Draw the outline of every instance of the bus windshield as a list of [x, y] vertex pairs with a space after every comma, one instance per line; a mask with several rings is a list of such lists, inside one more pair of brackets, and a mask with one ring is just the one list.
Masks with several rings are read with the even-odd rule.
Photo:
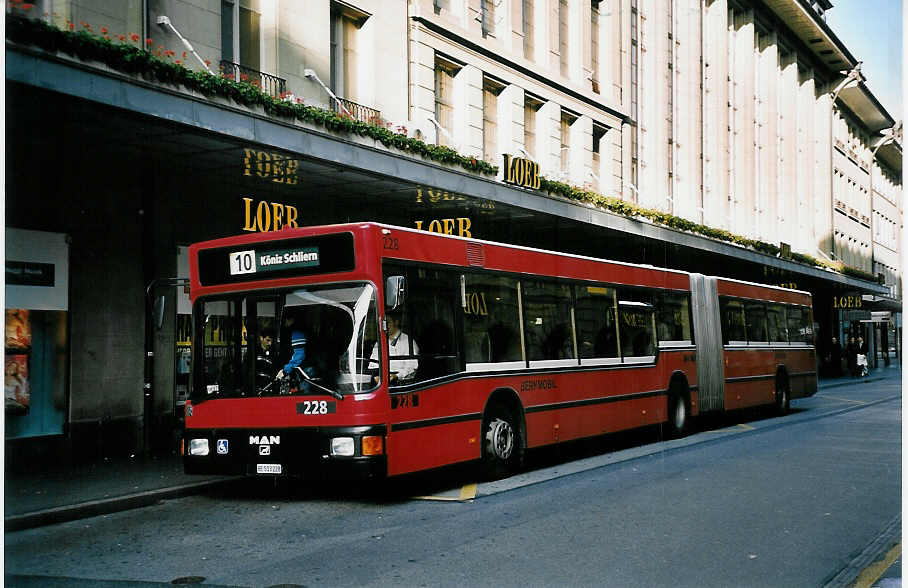
[[193, 386], [193, 401], [219, 397], [268, 396], [293, 394], [330, 395], [340, 399], [345, 395], [369, 391], [378, 384], [379, 362], [369, 356], [377, 338], [377, 316], [374, 286], [366, 282], [336, 285], [298, 287], [286, 291], [207, 298], [198, 302], [196, 308], [196, 331], [202, 343], [196, 347], [200, 364], [195, 372], [198, 383]]

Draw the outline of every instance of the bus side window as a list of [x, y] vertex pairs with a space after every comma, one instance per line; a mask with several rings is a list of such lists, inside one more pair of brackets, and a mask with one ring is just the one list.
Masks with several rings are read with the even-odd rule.
[[581, 359], [608, 358], [618, 358], [618, 335], [616, 321], [616, 306], [615, 289], [599, 286], [577, 285], [574, 290], [575, 298], [575, 321], [576, 325], [578, 350]]
[[806, 334], [802, 328], [801, 322], [802, 314], [802, 307], [796, 306], [785, 306], [787, 327], [789, 336], [790, 343], [802, 343], [806, 341]]
[[788, 343], [788, 331], [785, 316], [785, 309], [783, 305], [779, 304], [767, 304], [767, 319], [769, 335], [769, 341], [779, 343]]
[[668, 346], [674, 345], [691, 344], [693, 341], [691, 325], [690, 300], [687, 294], [664, 292], [657, 296], [656, 320], [658, 339], [661, 344]]
[[618, 318], [622, 358], [634, 357], [639, 358], [647, 358], [655, 355], [656, 343], [655, 323], [653, 301], [653, 297], [650, 291], [623, 289], [618, 291]]
[[458, 372], [462, 369], [455, 337], [455, 313], [458, 309], [457, 296], [459, 289], [459, 275], [442, 270], [421, 268], [409, 268], [407, 275], [407, 304], [410, 309], [411, 326], [418, 346], [418, 367], [415, 374], [415, 381], [422, 381]]
[[745, 344], [747, 340], [747, 336], [745, 326], [744, 307], [741, 301], [722, 297], [720, 301], [722, 328], [723, 344], [728, 345], [741, 344]]
[[768, 333], [768, 324], [765, 303], [752, 301], [745, 304], [745, 315], [747, 338], [748, 344], [762, 343], [766, 343], [770, 341]]
[[464, 275], [461, 305], [463, 314], [465, 357], [466, 363], [497, 363], [523, 360], [523, 351], [521, 346], [518, 298], [518, 283], [516, 279], [508, 277], [469, 273]]
[[530, 361], [539, 360], [576, 359], [571, 316], [572, 303], [570, 285], [530, 281], [522, 281], [522, 293], [527, 357]]

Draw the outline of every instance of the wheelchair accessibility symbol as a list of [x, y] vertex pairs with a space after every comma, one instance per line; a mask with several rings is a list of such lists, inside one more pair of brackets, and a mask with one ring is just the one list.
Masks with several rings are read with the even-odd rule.
[[229, 445], [228, 440], [224, 439], [219, 439], [217, 442], [217, 453], [223, 455], [228, 454], [229, 449]]

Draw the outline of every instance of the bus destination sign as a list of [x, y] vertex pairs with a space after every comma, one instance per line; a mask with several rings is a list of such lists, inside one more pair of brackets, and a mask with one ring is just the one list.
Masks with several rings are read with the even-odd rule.
[[230, 275], [249, 274], [290, 269], [318, 267], [320, 263], [319, 248], [314, 246], [264, 251], [248, 250], [231, 252], [228, 256]]
[[199, 249], [197, 258], [199, 283], [203, 286], [248, 282], [266, 279], [288, 278], [351, 271], [355, 269], [354, 240], [351, 232], [338, 233], [287, 239], [277, 239], [219, 248]]

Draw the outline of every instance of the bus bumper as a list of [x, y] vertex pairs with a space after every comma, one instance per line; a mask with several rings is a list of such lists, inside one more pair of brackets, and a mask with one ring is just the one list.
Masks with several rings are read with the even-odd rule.
[[[351, 479], [384, 478], [387, 474], [387, 459], [385, 448], [386, 426], [379, 425], [358, 427], [324, 427], [281, 429], [184, 429], [184, 472], [188, 474], [270, 476], [286, 476], [314, 479], [332, 478]], [[367, 454], [362, 454], [365, 445]]]

